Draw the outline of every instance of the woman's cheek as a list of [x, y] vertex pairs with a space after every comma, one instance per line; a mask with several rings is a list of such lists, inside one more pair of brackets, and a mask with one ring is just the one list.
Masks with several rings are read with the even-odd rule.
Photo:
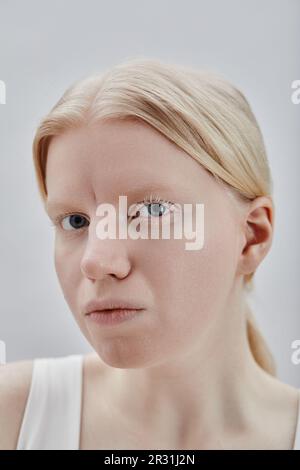
[[71, 243], [64, 241], [58, 236], [56, 237], [55, 246], [54, 261], [56, 273], [65, 297], [69, 303], [75, 300], [71, 298], [72, 291], [74, 295], [75, 293], [74, 287], [76, 286], [77, 279], [79, 275], [79, 267], [80, 265], [77, 252], [71, 249]]

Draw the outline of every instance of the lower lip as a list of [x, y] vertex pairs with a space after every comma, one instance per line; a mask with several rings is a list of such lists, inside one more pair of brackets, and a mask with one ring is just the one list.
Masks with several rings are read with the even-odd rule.
[[122, 309], [115, 309], [117, 310], [96, 311], [86, 315], [88, 319], [95, 323], [103, 325], [115, 325], [123, 322], [133, 318], [141, 314], [143, 311], [142, 309], [136, 310], [132, 309], [128, 310]]

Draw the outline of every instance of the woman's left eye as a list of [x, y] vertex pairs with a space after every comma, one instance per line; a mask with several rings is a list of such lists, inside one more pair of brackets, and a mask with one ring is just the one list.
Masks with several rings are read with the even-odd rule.
[[[60, 223], [63, 229], [67, 231], [72, 231], [72, 229], [78, 230], [84, 227], [86, 222], [88, 222], [86, 218], [83, 216], [79, 214], [69, 214], [60, 218]], [[67, 228], [70, 226], [71, 224], [71, 228]]]
[[136, 213], [134, 214], [132, 218], [139, 217], [137, 216], [148, 217], [148, 216], [155, 217], [160, 217], [164, 215], [166, 215], [167, 212], [173, 204], [170, 201], [160, 200], [154, 202], [146, 200], [144, 200], [138, 209]]

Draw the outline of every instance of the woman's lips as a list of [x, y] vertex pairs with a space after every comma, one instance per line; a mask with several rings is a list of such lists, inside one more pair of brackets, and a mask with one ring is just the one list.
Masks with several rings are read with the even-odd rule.
[[145, 309], [110, 309], [108, 310], [104, 310], [91, 312], [85, 316], [86, 318], [94, 323], [102, 325], [115, 325], [134, 318], [142, 313]]

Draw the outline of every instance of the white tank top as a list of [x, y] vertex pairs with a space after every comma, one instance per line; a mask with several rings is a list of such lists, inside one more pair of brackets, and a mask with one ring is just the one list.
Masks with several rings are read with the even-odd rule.
[[65, 357], [53, 358], [38, 358], [33, 361], [33, 367], [31, 385], [20, 430], [16, 450], [79, 450], [81, 416], [82, 374], [83, 355], [70, 355]]
[[[20, 430], [16, 450], [79, 450], [80, 441], [82, 386], [82, 377], [83, 355], [70, 355], [65, 357], [53, 358], [38, 358], [33, 361], [33, 369], [30, 389]], [[300, 393], [299, 393], [297, 425], [293, 450], [300, 450]]]

